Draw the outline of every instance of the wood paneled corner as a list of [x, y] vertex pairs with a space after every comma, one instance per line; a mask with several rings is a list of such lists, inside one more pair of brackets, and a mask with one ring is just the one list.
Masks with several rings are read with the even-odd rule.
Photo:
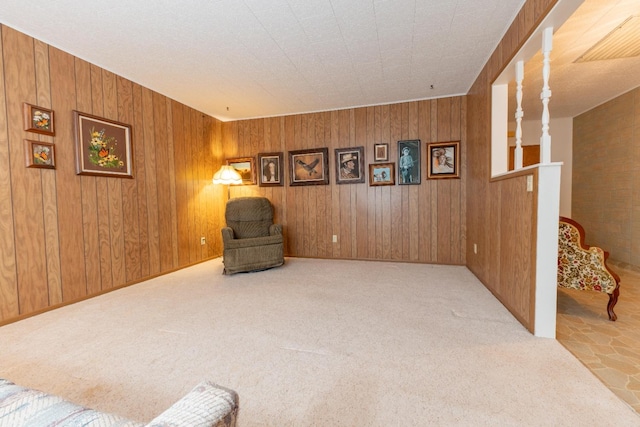
[[[0, 44], [0, 196], [4, 201], [0, 207], [0, 322], [6, 321], [132, 283], [219, 255], [221, 251], [219, 228], [221, 211], [217, 207], [220, 197], [211, 187], [210, 180], [221, 160], [222, 146], [220, 122], [117, 75], [2, 25]], [[133, 179], [76, 175], [73, 117], [74, 109], [132, 125]], [[22, 112], [24, 102], [55, 110], [55, 137], [24, 131]], [[24, 139], [54, 143], [56, 156], [56, 169], [25, 168]], [[200, 246], [200, 236], [206, 236], [207, 246]]]
[[472, 86], [467, 97], [468, 105], [466, 123], [467, 140], [466, 181], [467, 203], [466, 226], [466, 265], [485, 285], [529, 330], [533, 330], [533, 322], [535, 281], [536, 245], [535, 227], [537, 219], [536, 204], [532, 198], [537, 197], [536, 193], [529, 193], [523, 190], [526, 177], [517, 173], [504, 179], [491, 179], [491, 87], [493, 80], [503, 69], [556, 3], [556, 0], [527, 0], [518, 15]]
[[[466, 210], [466, 97], [447, 98], [272, 118], [247, 120], [221, 124], [224, 157], [255, 156], [260, 152], [283, 151], [287, 169], [282, 187], [241, 186], [232, 188], [231, 196], [260, 195], [268, 197], [274, 205], [277, 219], [283, 224], [285, 237], [285, 253], [289, 256], [346, 259], [370, 259], [433, 263], [464, 264], [466, 256], [465, 226]], [[373, 148], [376, 143], [389, 143], [389, 161], [398, 163], [397, 141], [407, 139], [421, 139], [421, 181], [420, 185], [369, 186], [368, 165], [374, 163]], [[290, 174], [288, 151], [323, 147], [329, 148], [330, 185], [289, 186]], [[443, 180], [426, 180], [426, 142], [461, 140], [461, 179]], [[334, 149], [364, 146], [366, 183], [337, 185]]]

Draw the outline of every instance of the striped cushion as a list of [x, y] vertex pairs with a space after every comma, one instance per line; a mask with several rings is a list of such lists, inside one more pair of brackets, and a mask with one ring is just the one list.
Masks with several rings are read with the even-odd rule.
[[115, 415], [103, 413], [74, 404], [56, 396], [39, 391], [19, 386], [0, 378], [0, 427], [43, 426], [59, 426], [114, 427], [136, 427], [144, 425]]
[[232, 427], [236, 425], [236, 418], [238, 406], [238, 395], [232, 390], [226, 389], [210, 382], [204, 381], [199, 384], [186, 395], [149, 423], [147, 427]]

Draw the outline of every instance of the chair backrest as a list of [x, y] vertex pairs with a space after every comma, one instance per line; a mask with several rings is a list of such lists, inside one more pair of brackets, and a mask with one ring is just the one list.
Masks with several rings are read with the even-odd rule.
[[229, 200], [226, 205], [225, 216], [227, 226], [233, 229], [235, 238], [249, 238], [269, 236], [269, 228], [273, 223], [273, 208], [269, 200], [263, 197], [240, 197]]
[[558, 285], [563, 287], [577, 289], [594, 290], [610, 294], [615, 290], [620, 279], [606, 264], [608, 253], [599, 247], [586, 245], [584, 229], [580, 224], [570, 218], [560, 217], [558, 239]]

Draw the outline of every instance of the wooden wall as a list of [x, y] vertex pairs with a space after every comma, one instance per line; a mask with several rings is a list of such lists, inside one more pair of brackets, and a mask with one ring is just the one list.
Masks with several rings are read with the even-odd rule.
[[[468, 94], [467, 135], [467, 195], [467, 266], [525, 326], [532, 330], [533, 326], [532, 293], [535, 289], [535, 271], [536, 253], [535, 243], [536, 205], [532, 199], [537, 197], [536, 192], [528, 193], [523, 185], [527, 177], [518, 175], [509, 180], [491, 180], [491, 84], [555, 4], [557, 0], [527, 0], [480, 74]], [[477, 245], [478, 253], [474, 255], [473, 244]]]
[[[0, 202], [0, 323], [173, 270], [220, 254], [220, 202], [224, 193], [209, 184], [214, 171], [221, 162], [221, 122], [123, 78], [7, 27], [1, 26], [0, 51]], [[72, 118], [73, 109], [132, 124], [133, 166], [134, 180], [76, 175]], [[56, 136], [49, 137], [23, 131], [23, 102], [54, 109]], [[25, 168], [25, 138], [55, 143], [56, 170]], [[205, 236], [209, 244], [200, 246], [200, 236]]]
[[[490, 180], [490, 123], [491, 83], [557, 0], [527, 0], [523, 7], [474, 84], [468, 96], [310, 114], [222, 123], [143, 87], [2, 25], [0, 44], [0, 207], [0, 323], [166, 272], [221, 254], [219, 230], [223, 222], [225, 189], [209, 185], [213, 173], [225, 157], [254, 156], [259, 152], [276, 151], [286, 151], [305, 148], [328, 147], [330, 151], [330, 185], [268, 188], [245, 186], [232, 188], [232, 196], [264, 194], [275, 203], [277, 220], [285, 225], [286, 255], [331, 258], [374, 259], [464, 264], [525, 324], [534, 275], [535, 247], [531, 242], [531, 230], [535, 228], [535, 204], [528, 199], [532, 195], [522, 191], [523, 177], [514, 177], [512, 182]], [[133, 180], [80, 176], [75, 173], [71, 112], [76, 109], [133, 124], [134, 176]], [[389, 143], [390, 160], [397, 160], [397, 139], [421, 139], [423, 168], [421, 185], [376, 187], [365, 184], [335, 185], [334, 148], [365, 145], [366, 164], [371, 163], [373, 143]], [[460, 180], [425, 180], [426, 155], [425, 142], [461, 140], [462, 175]], [[22, 129], [22, 102], [55, 109], [57, 134], [54, 138], [28, 133]], [[26, 169], [23, 142], [25, 138], [55, 142], [58, 167], [54, 170]], [[208, 244], [200, 247], [200, 236], [205, 236]]]
[[[465, 264], [466, 170], [466, 97], [454, 97], [442, 99], [344, 110], [224, 123], [222, 129], [225, 157], [255, 156], [261, 152], [283, 152], [288, 166], [288, 150], [329, 147], [330, 185], [289, 186], [289, 174], [285, 172], [285, 187], [267, 187], [252, 186], [232, 187], [232, 197], [244, 195], [265, 195], [276, 207], [276, 220], [283, 224], [286, 242], [285, 253], [290, 256], [353, 259], [397, 260], [414, 262]], [[373, 162], [373, 147], [375, 143], [389, 143], [389, 160], [397, 163], [397, 140], [421, 139], [421, 185], [368, 186], [368, 164]], [[426, 180], [426, 142], [461, 140], [461, 179]], [[358, 184], [335, 184], [335, 148], [364, 146], [367, 182]], [[337, 235], [338, 243], [332, 243], [332, 235]]]

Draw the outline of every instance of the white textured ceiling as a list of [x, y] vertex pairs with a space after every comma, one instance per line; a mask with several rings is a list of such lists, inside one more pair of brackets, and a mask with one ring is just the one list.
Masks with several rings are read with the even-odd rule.
[[23, 0], [0, 0], [0, 22], [222, 120], [229, 120], [328, 110], [466, 94], [490, 55], [523, 4], [524, 0], [147, 0], [57, 0], [43, 3]]
[[[44, 3], [22, 0], [0, 0], [0, 22], [222, 120], [242, 119], [346, 108], [466, 94], [490, 55], [523, 4], [524, 0], [84, 0], [60, 0]], [[640, 14], [640, 0], [585, 0], [576, 13], [554, 35], [551, 69], [551, 117], [572, 117], [640, 85], [640, 57], [581, 63], [572, 62], [628, 16]], [[526, 120], [540, 117], [541, 57], [538, 53], [526, 66], [524, 108]]]

